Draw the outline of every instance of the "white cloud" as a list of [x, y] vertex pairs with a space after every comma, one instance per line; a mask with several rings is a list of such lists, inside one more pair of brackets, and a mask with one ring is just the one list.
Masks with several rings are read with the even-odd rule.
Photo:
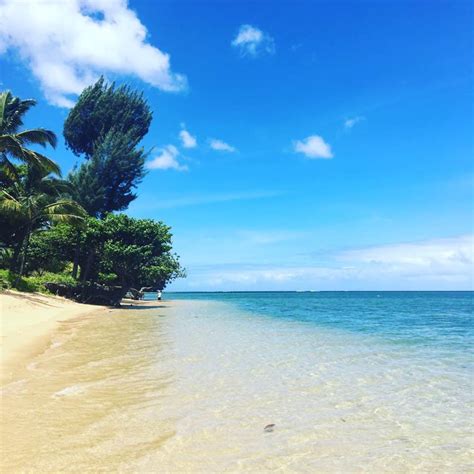
[[231, 44], [234, 47], [239, 49], [240, 53], [244, 56], [256, 57], [262, 53], [272, 54], [275, 52], [274, 39], [269, 35], [258, 28], [247, 24], [245, 24], [240, 26], [237, 36], [234, 39]]
[[346, 129], [350, 129], [354, 127], [357, 124], [366, 119], [362, 116], [357, 116], [355, 117], [346, 119], [344, 122], [344, 126]]
[[[310, 261], [315, 257], [308, 257], [304, 264], [274, 264], [244, 263], [188, 266], [188, 279], [178, 283], [178, 287], [209, 290], [367, 290], [474, 290], [474, 235], [464, 235], [450, 238], [426, 240], [417, 242], [374, 246], [366, 248], [355, 249], [324, 255], [324, 261]], [[223, 237], [219, 237], [219, 241], [210, 243], [213, 256]], [[228, 245], [235, 251], [235, 238], [228, 238]], [[240, 250], [249, 256], [251, 247], [248, 245]], [[239, 239], [239, 246], [246, 244]], [[280, 255], [279, 260], [283, 259], [285, 255]], [[205, 257], [209, 261], [209, 253]]]
[[347, 251], [340, 254], [339, 259], [373, 265], [389, 266], [393, 269], [402, 269], [406, 272], [416, 270], [417, 273], [422, 270], [447, 269], [451, 272], [462, 267], [473, 265], [474, 245], [474, 235], [466, 235], [451, 238], [427, 240], [419, 242], [385, 245]]
[[62, 0], [58, 1], [44, 0], [3, 0], [0, 4], [0, 54], [9, 50], [17, 50], [38, 81], [48, 101], [58, 106], [69, 107], [73, 105], [75, 97], [102, 73], [121, 74], [135, 76], [153, 86], [166, 91], [178, 91], [186, 86], [186, 77], [171, 72], [169, 55], [147, 42], [147, 29], [141, 22], [134, 11], [128, 8], [127, 0]]
[[181, 165], [178, 160], [179, 152], [175, 146], [171, 145], [167, 145], [167, 146], [161, 149], [159, 154], [146, 164], [147, 169], [159, 169], [163, 170], [172, 169], [179, 171], [187, 171], [189, 168], [185, 165]]
[[197, 141], [196, 137], [192, 136], [186, 129], [184, 129], [180, 131], [179, 136], [181, 140], [182, 146], [185, 148], [195, 148], [197, 145]]
[[339, 280], [350, 277], [350, 270], [315, 266], [309, 267], [273, 265], [247, 265], [218, 265], [201, 268], [197, 268], [194, 273], [189, 267], [188, 281], [180, 284], [202, 289], [220, 289], [235, 290], [275, 289], [279, 290], [301, 288], [307, 289], [318, 288], [318, 282], [323, 280], [326, 284], [333, 284]]
[[330, 145], [324, 141], [323, 137], [316, 135], [311, 135], [303, 140], [299, 140], [294, 143], [294, 149], [295, 151], [303, 154], [307, 157], [311, 159], [331, 159], [333, 156]]
[[219, 139], [210, 139], [209, 142], [210, 147], [215, 150], [218, 151], [231, 152], [235, 152], [236, 148]]

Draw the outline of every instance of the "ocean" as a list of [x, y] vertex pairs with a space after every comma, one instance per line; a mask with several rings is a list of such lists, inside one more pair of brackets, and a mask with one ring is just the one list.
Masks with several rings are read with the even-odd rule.
[[3, 463], [8, 472], [28, 471], [45, 472], [357, 472], [473, 472], [473, 292], [302, 292], [164, 293], [164, 300], [140, 309], [112, 311], [100, 317], [93, 315], [64, 322], [46, 350], [34, 358], [3, 390], [3, 435], [9, 445]]

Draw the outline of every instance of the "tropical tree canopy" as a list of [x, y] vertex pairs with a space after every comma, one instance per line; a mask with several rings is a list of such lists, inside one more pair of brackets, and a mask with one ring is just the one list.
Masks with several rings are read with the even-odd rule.
[[60, 178], [60, 168], [55, 162], [31, 149], [29, 145], [56, 146], [55, 133], [42, 128], [23, 130], [23, 118], [27, 111], [37, 103], [33, 100], [21, 100], [8, 92], [0, 93], [0, 268], [9, 268], [10, 281], [19, 289], [23, 275], [43, 274], [46, 279], [56, 274], [61, 284], [67, 283], [73, 297], [81, 301], [87, 301], [96, 294], [96, 301], [116, 301], [115, 296], [121, 297], [129, 288], [146, 286], [161, 289], [170, 281], [185, 275], [177, 256], [172, 252], [171, 229], [163, 223], [147, 219], [136, 219], [112, 212], [125, 209], [136, 196], [135, 188], [144, 176], [145, 152], [137, 146], [150, 126], [151, 112], [142, 95], [126, 87], [107, 86], [102, 79], [83, 92], [77, 105], [71, 110], [63, 130], [69, 147], [77, 154], [83, 154], [87, 159], [64, 180]]
[[[119, 285], [126, 291], [131, 287], [138, 288], [146, 286], [162, 290], [168, 283], [176, 278], [184, 276], [184, 272], [179, 263], [178, 257], [172, 252], [171, 228], [162, 223], [147, 219], [137, 219], [121, 214], [110, 214], [103, 220], [88, 217], [82, 223], [80, 237], [80, 252], [79, 261], [81, 269], [80, 281], [96, 282]], [[50, 271], [58, 267], [65, 267], [73, 258], [76, 244], [74, 227], [60, 223], [49, 230], [36, 234], [31, 243], [28, 270], [37, 272]]]
[[45, 147], [49, 145], [55, 148], [57, 141], [56, 135], [52, 131], [42, 128], [20, 130], [23, 125], [23, 118], [27, 111], [37, 103], [32, 99], [22, 100], [12, 95], [10, 91], [0, 92], [0, 163], [3, 169], [3, 172], [13, 177], [15, 176], [14, 160], [27, 164], [40, 167], [44, 169], [49, 173], [60, 174], [60, 168], [55, 162], [38, 152], [30, 149], [29, 146], [34, 145], [38, 145]]
[[69, 175], [69, 179], [75, 191], [73, 196], [87, 211], [90, 215], [103, 218], [107, 213], [124, 210], [136, 197], [134, 190], [141, 181], [145, 173], [144, 169], [145, 155], [143, 149], [136, 149], [128, 134], [121, 134], [111, 130], [98, 145], [92, 157]]
[[[15, 250], [14, 257], [12, 261], [12, 269], [18, 270], [21, 275], [31, 235], [34, 231], [44, 229], [55, 223], [62, 222], [76, 224], [82, 221], [85, 212], [79, 204], [72, 200], [62, 197], [69, 187], [67, 182], [49, 175], [48, 171], [37, 166], [29, 165], [15, 168], [16, 178], [12, 181], [10, 186], [2, 190], [0, 197], [0, 212], [1, 220], [6, 223], [5, 241], [14, 244]], [[18, 256], [23, 257], [18, 268]]]
[[132, 90], [127, 85], [116, 88], [114, 84], [107, 85], [101, 77], [96, 84], [87, 88], [80, 96], [76, 105], [71, 109], [64, 126], [64, 137], [69, 148], [77, 155], [83, 155], [87, 160], [72, 172], [69, 178], [75, 190], [74, 198], [93, 216], [103, 218], [107, 213], [124, 210], [136, 198], [135, 189], [144, 177], [145, 151], [137, 146], [148, 131], [152, 119], [152, 115], [148, 105], [142, 94]]
[[132, 146], [136, 146], [147, 133], [152, 119], [152, 113], [148, 104], [141, 93], [132, 90], [129, 86], [123, 85], [116, 88], [114, 83], [107, 85], [102, 76], [95, 84], [85, 89], [80, 96], [76, 104], [71, 110], [65, 122], [63, 134], [67, 145], [76, 155], [83, 155], [87, 158], [91, 157], [96, 149], [110, 132], [126, 135]]

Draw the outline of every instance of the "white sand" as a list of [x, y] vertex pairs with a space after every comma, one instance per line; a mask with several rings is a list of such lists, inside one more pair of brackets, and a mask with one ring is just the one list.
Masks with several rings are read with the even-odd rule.
[[57, 327], [59, 321], [74, 318], [93, 311], [104, 311], [101, 307], [76, 303], [60, 297], [48, 296], [36, 293], [22, 293], [11, 291], [0, 292], [0, 352], [1, 380], [9, 379], [16, 365], [44, 348], [50, 341], [51, 335]]

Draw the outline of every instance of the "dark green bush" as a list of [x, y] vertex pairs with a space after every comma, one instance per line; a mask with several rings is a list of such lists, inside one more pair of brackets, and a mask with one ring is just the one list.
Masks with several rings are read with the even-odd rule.
[[43, 284], [48, 283], [58, 283], [74, 285], [76, 283], [72, 276], [65, 274], [59, 274], [47, 272], [38, 276], [23, 277], [17, 280], [17, 275], [7, 270], [0, 269], [0, 288], [5, 289], [13, 288], [25, 292], [36, 292], [49, 293]]
[[12, 287], [12, 283], [10, 273], [8, 270], [0, 269], [0, 289], [9, 289]]

